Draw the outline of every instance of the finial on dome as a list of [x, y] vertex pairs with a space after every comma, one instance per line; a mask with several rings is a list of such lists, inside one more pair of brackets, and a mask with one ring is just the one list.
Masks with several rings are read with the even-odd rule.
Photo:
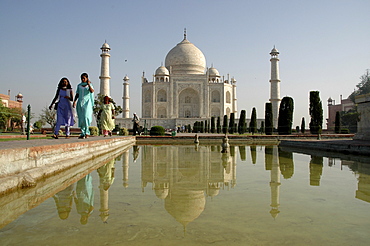
[[185, 40], [187, 35], [186, 32], [186, 28], [184, 28], [184, 40]]

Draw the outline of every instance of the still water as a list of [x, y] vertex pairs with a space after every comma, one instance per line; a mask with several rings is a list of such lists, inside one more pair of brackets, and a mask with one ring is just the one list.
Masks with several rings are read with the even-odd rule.
[[[118, 154], [115, 158], [101, 163], [97, 170], [89, 170], [80, 177], [76, 174], [71, 175], [77, 180], [59, 182], [59, 190], [54, 187], [44, 188], [43, 192], [36, 190], [31, 195], [22, 194], [21, 199], [29, 195], [29, 200], [11, 201], [0, 200], [0, 205], [8, 209], [7, 214], [14, 212], [18, 216], [11, 223], [0, 217], [0, 245], [370, 245], [370, 162], [364, 162], [296, 153], [280, 149], [276, 146], [231, 146], [229, 153], [221, 153], [220, 146], [154, 146], [144, 145], [134, 147]], [[39, 193], [46, 198], [41, 201], [37, 201]], [[25, 207], [33, 207], [32, 209], [22, 212]], [[13, 205], [7, 207], [6, 203]]]

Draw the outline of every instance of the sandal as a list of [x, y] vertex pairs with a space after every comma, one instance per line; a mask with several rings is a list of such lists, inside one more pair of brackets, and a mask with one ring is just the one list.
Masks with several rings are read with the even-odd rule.
[[58, 135], [55, 135], [55, 133], [52, 137], [52, 138], [57, 139], [58, 139]]

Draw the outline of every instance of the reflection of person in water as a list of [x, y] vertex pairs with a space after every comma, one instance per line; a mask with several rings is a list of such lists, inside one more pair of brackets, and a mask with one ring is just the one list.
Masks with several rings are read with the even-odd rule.
[[133, 159], [135, 163], [137, 159], [139, 154], [139, 146], [135, 145], [133, 147]]
[[114, 165], [115, 163], [115, 159], [110, 160], [108, 163], [100, 167], [97, 171], [99, 175], [100, 180], [100, 184], [99, 188], [101, 188], [104, 190], [108, 190], [113, 183], [114, 179], [114, 173], [115, 169]]
[[115, 169], [114, 165], [115, 163], [115, 159], [113, 159], [106, 164], [100, 167], [97, 171], [99, 175], [99, 179], [100, 201], [100, 216], [103, 222], [106, 223], [109, 215], [108, 196], [108, 190], [113, 183], [114, 181], [114, 173]]
[[68, 218], [69, 215], [72, 208], [72, 206], [74, 191], [75, 184], [72, 184], [65, 189], [59, 192], [53, 196], [55, 202], [57, 207], [57, 209], [60, 219], [64, 220]]
[[91, 214], [94, 208], [93, 206], [94, 202], [94, 192], [92, 182], [92, 178], [91, 173], [90, 173], [83, 178], [77, 182], [76, 193], [75, 201], [77, 209], [77, 212], [81, 215], [80, 222], [80, 223], [84, 225], [88, 222], [88, 218]]

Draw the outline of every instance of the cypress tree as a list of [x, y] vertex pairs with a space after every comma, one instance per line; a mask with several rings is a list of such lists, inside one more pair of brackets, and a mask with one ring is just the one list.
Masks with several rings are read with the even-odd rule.
[[229, 133], [232, 134], [234, 133], [235, 121], [235, 117], [234, 113], [230, 113], [230, 117], [229, 128]]
[[251, 119], [249, 127], [250, 128], [250, 132], [253, 134], [257, 132], [257, 121], [256, 110], [254, 107], [252, 110]]
[[273, 119], [272, 104], [270, 103], [266, 103], [265, 106], [265, 131], [266, 135], [272, 135], [273, 131]]
[[205, 124], [204, 131], [205, 132], [207, 133], [208, 131], [208, 120], [205, 120], [204, 123]]
[[301, 133], [304, 134], [305, 132], [305, 119], [306, 118], [302, 117], [301, 126]]
[[322, 103], [319, 95], [319, 91], [310, 91], [310, 99], [309, 112], [311, 119], [310, 124], [309, 122], [310, 132], [313, 134], [321, 134], [323, 121], [323, 114]]
[[336, 112], [335, 123], [335, 133], [339, 134], [341, 129], [341, 121], [340, 112], [338, 111]]
[[222, 132], [225, 134], [228, 133], [228, 116], [226, 115], [224, 115], [223, 122]]
[[278, 120], [278, 131], [279, 135], [285, 135], [290, 134], [292, 133], [293, 113], [294, 107], [293, 103], [293, 99], [290, 97], [284, 97], [281, 102], [280, 104]]
[[240, 119], [239, 117], [238, 132], [240, 134], [244, 134], [246, 131], [246, 112], [245, 110], [241, 110]]
[[221, 127], [220, 116], [218, 116], [217, 119], [217, 133], [221, 133]]
[[215, 118], [213, 115], [211, 118], [211, 133], [215, 133], [216, 132], [215, 123]]
[[266, 122], [262, 121], [261, 124], [260, 131], [262, 135], [265, 131], [265, 124], [264, 123]]

